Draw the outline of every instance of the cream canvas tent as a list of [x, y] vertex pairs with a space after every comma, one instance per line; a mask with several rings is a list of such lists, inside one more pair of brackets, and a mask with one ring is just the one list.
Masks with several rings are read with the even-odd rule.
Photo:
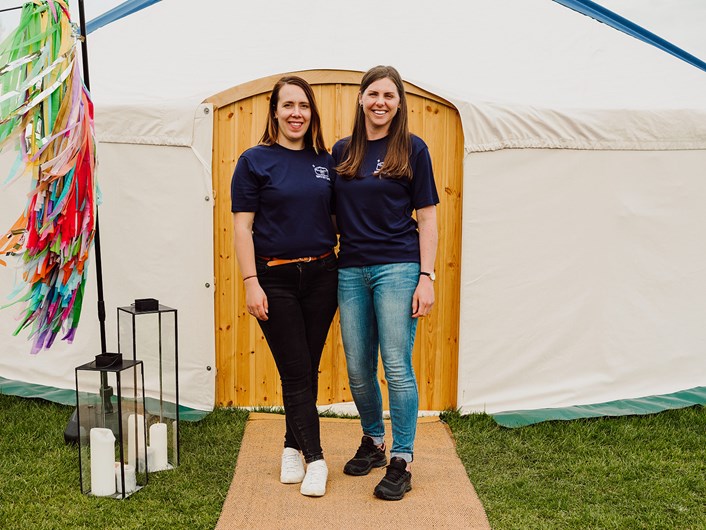
[[[98, 175], [104, 198], [100, 214], [110, 351], [115, 349], [115, 323], [110, 310], [142, 297], [154, 297], [179, 310], [181, 402], [192, 409], [209, 410], [215, 401], [213, 186], [211, 180], [213, 133], [212, 105], [203, 101], [223, 90], [282, 72], [324, 69], [363, 71], [376, 64], [394, 64], [408, 81], [452, 103], [459, 112], [464, 134], [461, 271], [456, 405], [465, 412], [535, 411], [536, 417], [570, 417], [570, 408], [615, 402], [612, 409], [595, 408], [596, 413], [639, 412], [637, 397], [690, 394], [698, 402], [706, 385], [706, 207], [706, 74], [669, 55], [548, 0], [407, 1], [338, 3], [320, 0], [297, 3], [164, 0], [97, 30], [88, 37], [99, 152]], [[60, 344], [31, 358], [24, 337], [11, 337], [13, 309], [0, 312], [0, 376], [30, 393], [73, 388], [73, 368], [100, 352], [93, 285], [89, 285], [83, 320], [74, 345]], [[669, 15], [655, 2], [616, 0], [604, 4], [703, 58], [706, 44], [698, 29], [706, 25], [706, 6], [685, 0], [670, 2]], [[0, 194], [0, 221], [9, 226], [24, 199], [21, 184]], [[0, 270], [3, 295], [10, 291], [14, 270]], [[6, 153], [0, 161], [4, 174], [12, 161]], [[666, 399], [655, 399], [658, 408], [670, 406]]]

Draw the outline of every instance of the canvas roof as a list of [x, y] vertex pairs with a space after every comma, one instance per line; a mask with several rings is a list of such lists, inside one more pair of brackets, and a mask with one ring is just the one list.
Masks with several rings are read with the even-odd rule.
[[[500, 147], [659, 148], [697, 148], [706, 146], [706, 79], [705, 73], [659, 50], [549, 0], [457, 0], [436, 2], [363, 0], [350, 5], [318, 0], [295, 4], [281, 0], [264, 3], [252, 2], [165, 0], [99, 29], [89, 36], [92, 90], [98, 108], [98, 137], [104, 141], [191, 145], [193, 114], [199, 102], [224, 89], [273, 74], [306, 69], [343, 69], [364, 71], [375, 64], [396, 65], [405, 79], [457, 103], [464, 121], [467, 148], [475, 151]], [[706, 51], [705, 39], [695, 30], [706, 17], [706, 5], [682, 0], [669, 3], [674, 13], [683, 8], [684, 18], [661, 24], [662, 31], [677, 41], [680, 34], [696, 52]], [[643, 2], [635, 0], [615, 1], [609, 6], [620, 12], [636, 13]], [[577, 136], [579, 145], [567, 140]]]

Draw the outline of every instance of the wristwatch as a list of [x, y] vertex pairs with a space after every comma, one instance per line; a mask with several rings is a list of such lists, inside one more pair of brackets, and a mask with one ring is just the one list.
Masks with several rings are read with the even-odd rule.
[[423, 271], [419, 273], [421, 277], [421, 275], [428, 276], [432, 282], [436, 280], [436, 276], [434, 272], [423, 272]]

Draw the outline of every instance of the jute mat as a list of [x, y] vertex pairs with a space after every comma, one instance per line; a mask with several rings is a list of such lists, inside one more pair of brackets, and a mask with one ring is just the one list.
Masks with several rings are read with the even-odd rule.
[[317, 499], [300, 495], [298, 484], [286, 485], [279, 483], [280, 459], [285, 425], [283, 415], [252, 413], [247, 424], [233, 479], [216, 530], [247, 529], [376, 529], [380, 528], [419, 529], [432, 528], [455, 529], [490, 529], [484, 510], [458, 456], [448, 427], [436, 418], [419, 418], [415, 445], [415, 459], [412, 469], [412, 490], [400, 501], [386, 501], [375, 498], [372, 493], [375, 486], [384, 475], [385, 468], [374, 469], [368, 476], [352, 477], [343, 474], [343, 465], [355, 452], [360, 442], [361, 432], [359, 421], [351, 419], [321, 418], [322, 445], [329, 471], [326, 495]]

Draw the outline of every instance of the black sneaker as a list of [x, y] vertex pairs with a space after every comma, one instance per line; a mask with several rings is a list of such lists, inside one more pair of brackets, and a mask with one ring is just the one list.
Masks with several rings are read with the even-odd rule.
[[375, 488], [374, 495], [380, 499], [389, 500], [399, 500], [403, 498], [406, 492], [412, 490], [411, 481], [411, 473], [406, 470], [406, 461], [398, 457], [393, 457], [388, 465], [385, 476]]
[[344, 469], [344, 474], [355, 476], [361, 476], [366, 475], [374, 468], [384, 467], [387, 463], [387, 459], [385, 453], [384, 448], [379, 448], [374, 444], [373, 439], [368, 436], [363, 436], [359, 447], [354, 457], [345, 464]]

